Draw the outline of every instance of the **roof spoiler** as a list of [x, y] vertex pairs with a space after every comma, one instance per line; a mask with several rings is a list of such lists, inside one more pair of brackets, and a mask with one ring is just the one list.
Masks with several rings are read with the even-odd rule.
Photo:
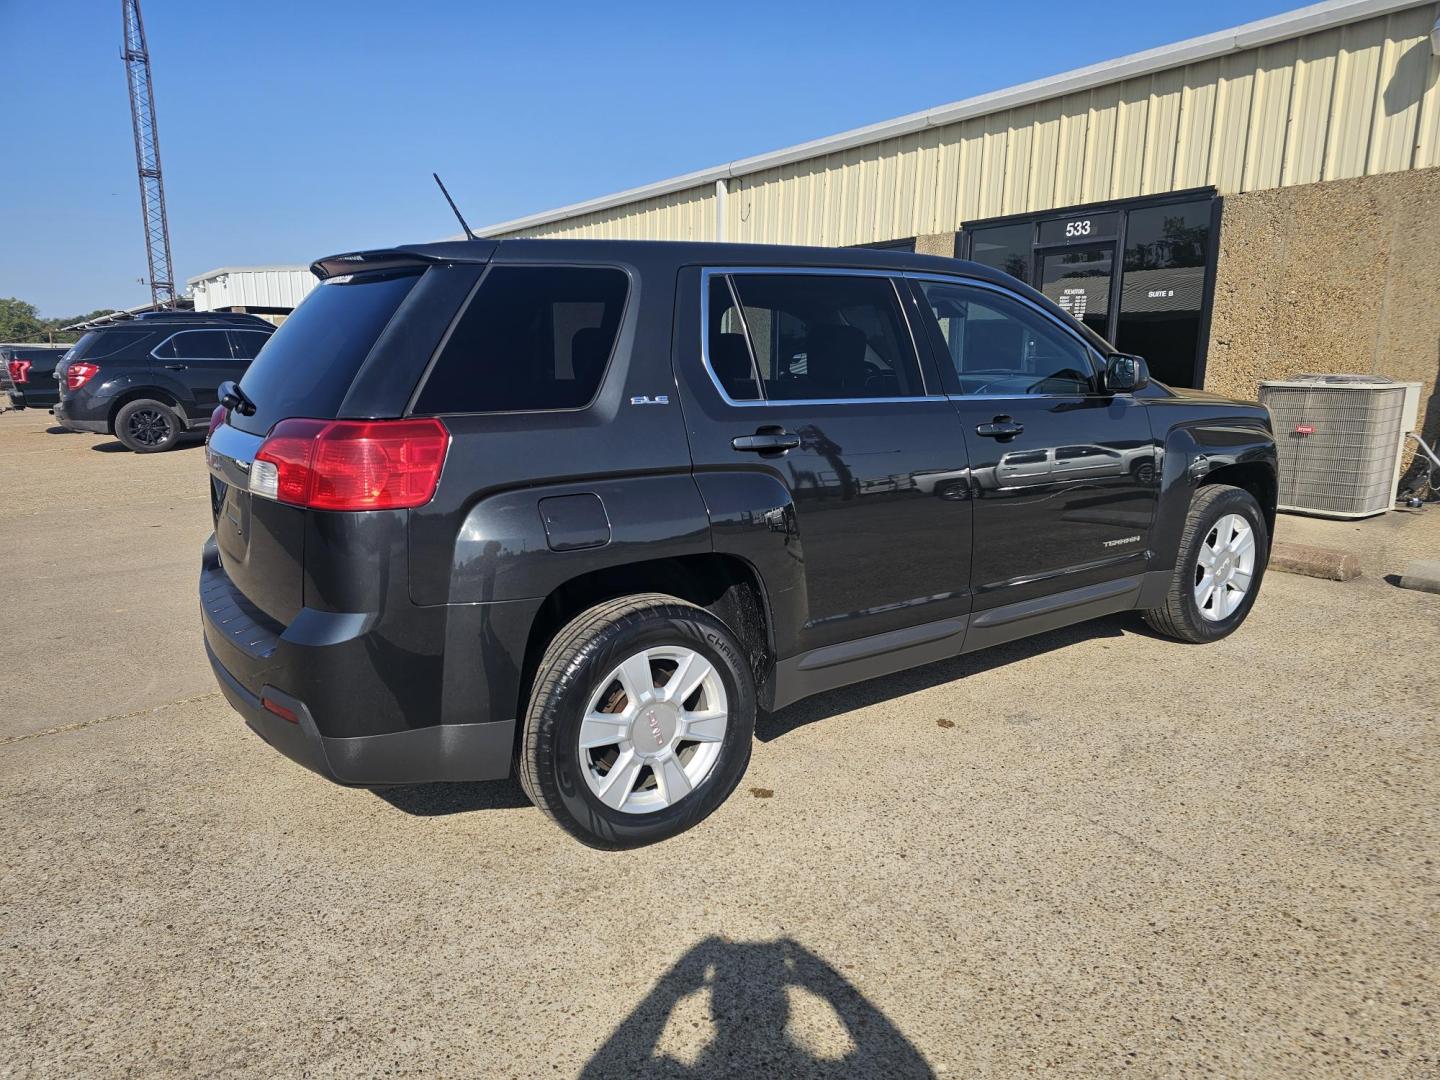
[[392, 269], [424, 267], [449, 263], [483, 263], [488, 261], [499, 243], [493, 240], [477, 240], [436, 243], [338, 254], [320, 259], [311, 264], [310, 270], [321, 280], [341, 275]]

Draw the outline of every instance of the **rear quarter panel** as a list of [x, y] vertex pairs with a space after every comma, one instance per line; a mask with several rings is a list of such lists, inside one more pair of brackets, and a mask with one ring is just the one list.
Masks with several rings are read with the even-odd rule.
[[[415, 604], [464, 604], [542, 598], [566, 580], [608, 565], [710, 551], [707, 514], [690, 473], [690, 455], [669, 358], [675, 275], [669, 259], [639, 253], [636, 261], [563, 259], [563, 264], [619, 267], [631, 280], [616, 346], [594, 404], [580, 410], [442, 416], [453, 438], [437, 494], [430, 504], [409, 513], [410, 594]], [[609, 542], [577, 550], [551, 551], [539, 504], [541, 499], [588, 493], [599, 497], [609, 524]], [[534, 251], [507, 258], [503, 245], [491, 265], [553, 265], [560, 261]]]

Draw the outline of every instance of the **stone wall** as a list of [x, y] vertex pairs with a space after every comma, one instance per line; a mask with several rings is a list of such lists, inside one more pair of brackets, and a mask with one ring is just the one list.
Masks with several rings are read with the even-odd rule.
[[1224, 201], [1214, 304], [1205, 377], [1205, 389], [1247, 398], [1255, 398], [1259, 381], [1312, 372], [1366, 373], [1422, 382], [1422, 427], [1428, 442], [1440, 436], [1440, 397], [1435, 386], [1440, 368], [1440, 168], [1421, 170], [1226, 196]]
[[956, 256], [956, 234], [952, 232], [933, 234], [922, 234], [915, 237], [915, 252], [919, 254], [936, 255], [951, 258]]

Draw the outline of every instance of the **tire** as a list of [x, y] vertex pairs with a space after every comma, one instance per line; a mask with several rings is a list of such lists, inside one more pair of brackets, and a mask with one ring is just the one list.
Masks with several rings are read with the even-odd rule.
[[[1264, 516], [1255, 498], [1246, 490], [1217, 483], [1200, 488], [1193, 497], [1179, 545], [1176, 567], [1164, 606], [1144, 611], [1145, 621], [1159, 633], [1188, 643], [1205, 643], [1226, 637], [1242, 624], [1255, 602], [1268, 561], [1269, 537]], [[1244, 553], [1239, 530], [1230, 528], [1237, 517], [1249, 526], [1252, 555], [1248, 561], [1231, 554], [1228, 562], [1223, 556], [1215, 568], [1214, 578], [1230, 582], [1206, 592], [1206, 567], [1201, 565], [1202, 557], [1213, 563], [1217, 550], [1227, 551], [1231, 546]], [[1243, 593], [1237, 596], [1236, 590], [1247, 565], [1250, 569]], [[1225, 545], [1217, 533], [1222, 529], [1234, 539]]]
[[[596, 605], [572, 620], [553, 638], [537, 669], [518, 754], [521, 785], [536, 806], [580, 841], [595, 848], [622, 849], [653, 843], [687, 830], [711, 814], [732, 793], [748, 766], [756, 714], [755, 688], [745, 651], [725, 624], [708, 611], [671, 596], [644, 593]], [[623, 662], [634, 675], [643, 670], [656, 685], [640, 690], [636, 709], [626, 685], [641, 685], [624, 672]], [[703, 680], [677, 704], [654, 696], [684, 691], [675, 681], [687, 682], [703, 672]], [[705, 741], [687, 741], [686, 732]], [[592, 745], [581, 747], [582, 733]]]
[[128, 449], [137, 453], [155, 453], [171, 449], [177, 444], [184, 430], [184, 425], [173, 409], [161, 401], [150, 399], [137, 399], [124, 404], [115, 415], [114, 430], [116, 438]]

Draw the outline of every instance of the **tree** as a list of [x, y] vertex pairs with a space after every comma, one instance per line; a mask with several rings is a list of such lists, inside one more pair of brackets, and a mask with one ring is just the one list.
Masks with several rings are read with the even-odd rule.
[[17, 342], [42, 337], [44, 332], [44, 325], [35, 306], [13, 297], [0, 298], [0, 341]]
[[61, 332], [59, 328], [92, 319], [113, 312], [114, 308], [98, 309], [87, 314], [46, 319], [39, 316], [35, 306], [17, 298], [0, 298], [0, 342], [37, 342], [74, 343], [80, 335], [74, 332]]

